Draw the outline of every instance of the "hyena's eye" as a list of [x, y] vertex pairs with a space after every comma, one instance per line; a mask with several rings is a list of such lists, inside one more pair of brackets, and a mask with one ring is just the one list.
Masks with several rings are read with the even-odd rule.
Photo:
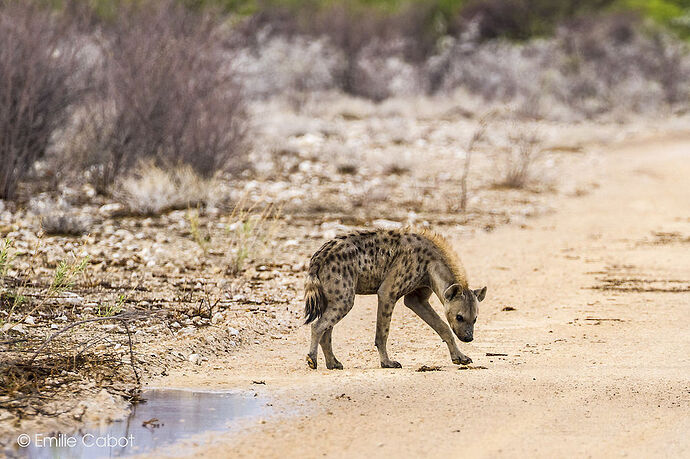
[[476, 323], [477, 320], [476, 316], [473, 322], [474, 323]]
[[459, 313], [456, 317], [456, 319], [458, 322], [462, 322], [464, 319], [462, 315], [460, 314]]

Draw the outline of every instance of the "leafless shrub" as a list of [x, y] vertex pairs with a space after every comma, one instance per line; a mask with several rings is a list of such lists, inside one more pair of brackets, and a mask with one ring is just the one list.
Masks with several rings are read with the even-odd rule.
[[462, 36], [445, 44], [437, 55], [429, 59], [427, 67], [431, 90], [449, 91], [458, 87], [463, 87], [489, 101], [504, 103], [509, 102], [517, 107], [517, 113], [529, 118], [549, 117], [570, 119], [591, 118], [612, 112], [625, 113], [655, 112], [665, 107], [688, 103], [690, 96], [690, 58], [686, 45], [656, 30], [647, 30], [633, 15], [603, 17], [586, 17], [560, 27], [553, 38], [517, 43], [500, 40], [481, 41], [478, 28], [468, 24]]
[[404, 175], [410, 172], [410, 166], [406, 164], [399, 162], [392, 162], [385, 166], [383, 172], [386, 175], [395, 175], [399, 176]]
[[354, 175], [358, 173], [359, 169], [358, 164], [353, 161], [346, 161], [340, 163], [336, 165], [336, 170], [339, 174], [348, 175]]
[[51, 235], [56, 235], [77, 236], [88, 233], [91, 227], [92, 219], [87, 216], [70, 213], [52, 213], [41, 217], [41, 226], [46, 234]]
[[93, 220], [89, 215], [81, 214], [62, 198], [56, 200], [39, 196], [32, 199], [29, 204], [29, 210], [38, 217], [41, 227], [46, 234], [51, 235], [57, 235], [76, 236], [88, 233], [92, 226]]
[[168, 210], [179, 209], [205, 204], [214, 199], [215, 179], [201, 177], [190, 165], [182, 165], [170, 168], [159, 168], [152, 160], [140, 161], [134, 171], [116, 181], [113, 194], [131, 213], [139, 215], [156, 215]]
[[618, 106], [638, 112], [648, 110], [664, 103], [675, 104], [682, 101], [686, 103], [690, 94], [687, 89], [690, 82], [690, 59], [685, 45], [658, 30], [645, 30], [640, 21], [636, 17], [628, 15], [614, 15], [595, 20], [583, 19], [571, 23], [561, 28], [557, 35], [560, 50], [566, 55], [559, 62], [558, 71], [567, 79], [568, 85], [564, 87], [561, 98], [576, 106], [583, 100], [596, 100], [600, 111], [610, 110]]
[[44, 155], [50, 144], [51, 135], [67, 121], [70, 108], [80, 94], [76, 79], [79, 68], [76, 49], [70, 37], [69, 26], [50, 13], [28, 1], [24, 2], [0, 2], [0, 158], [0, 198], [6, 199], [15, 197], [17, 183], [27, 174], [35, 161]]
[[340, 78], [340, 86], [345, 92], [377, 101], [383, 100], [391, 96], [424, 92], [426, 81], [421, 72], [424, 60], [431, 54], [435, 44], [435, 37], [429, 32], [432, 19], [428, 5], [414, 4], [396, 14], [379, 11], [374, 8], [361, 8], [349, 7], [345, 4], [336, 4], [322, 12], [315, 20], [315, 32], [325, 34], [336, 47], [341, 50], [344, 61]]
[[496, 187], [515, 188], [524, 188], [531, 183], [534, 177], [534, 172], [535, 165], [541, 154], [540, 146], [541, 140], [536, 132], [520, 132], [509, 136], [510, 144], [508, 148], [498, 152], [496, 159], [496, 169], [500, 172], [495, 183]]
[[111, 25], [104, 31], [103, 54], [103, 98], [97, 94], [89, 110], [98, 114], [85, 117], [87, 132], [92, 133], [78, 150], [83, 162], [87, 166], [98, 191], [105, 192], [121, 173], [131, 169], [141, 159], [152, 158], [160, 166], [172, 167], [186, 163], [204, 177], [211, 177], [216, 171], [238, 165], [238, 159], [243, 147], [246, 130], [245, 106], [240, 89], [224, 62], [216, 41], [217, 26], [210, 18], [189, 12], [180, 6], [169, 2], [145, 2], [141, 5], [128, 7], [123, 6]]
[[259, 31], [254, 39], [256, 45], [239, 49], [235, 54], [233, 65], [248, 97], [258, 97], [265, 98], [278, 94], [291, 94], [332, 89], [338, 86], [337, 80], [342, 71], [342, 57], [338, 49], [333, 46], [325, 36], [313, 39], [305, 36], [275, 36], [265, 31]]
[[[79, 396], [75, 399], [75, 389], [82, 397], [86, 380], [107, 387], [108, 392], [121, 395], [129, 399], [135, 396], [140, 383], [134, 340], [132, 336], [132, 324], [147, 317], [139, 312], [125, 312], [105, 317], [95, 317], [69, 323], [48, 335], [37, 331], [38, 327], [32, 327], [30, 332], [0, 334], [0, 351], [4, 355], [0, 365], [0, 407], [23, 418], [39, 414], [55, 417], [71, 412], [82, 403]], [[103, 322], [115, 323], [114, 328], [93, 326]], [[116, 404], [115, 398], [102, 402]]]
[[470, 171], [472, 156], [479, 142], [483, 140], [485, 136], [489, 120], [492, 115], [491, 113], [482, 117], [477, 128], [476, 128], [465, 149], [465, 159], [463, 167], [463, 171], [461, 177], [461, 186], [460, 209], [464, 213], [467, 207], [468, 193], [468, 182]]
[[386, 41], [374, 40], [366, 46], [360, 50], [352, 67], [346, 77], [348, 92], [375, 101], [381, 101], [393, 96], [415, 94], [422, 92], [425, 85], [419, 66], [405, 60], [403, 51], [407, 39], [400, 38], [392, 41]]
[[479, 37], [483, 40], [487, 40], [502, 37], [508, 37], [522, 39], [528, 38], [535, 31], [531, 29], [533, 23], [529, 20], [534, 6], [523, 0], [484, 0], [470, 2], [468, 6], [462, 9], [460, 17], [456, 20], [461, 23], [456, 26], [463, 27], [462, 23], [477, 22]]
[[[302, 90], [339, 88], [347, 93], [375, 100], [382, 100], [392, 95], [419, 91], [423, 84], [419, 73], [420, 65], [433, 50], [435, 38], [429, 26], [433, 19], [430, 5], [415, 4], [397, 13], [387, 12], [374, 5], [355, 4], [336, 2], [316, 7], [312, 4], [294, 5], [293, 9], [270, 8], [251, 18], [240, 27], [239, 34], [248, 45], [249, 55], [255, 59], [282, 62], [280, 73], [275, 68], [258, 76], [260, 81], [278, 82], [275, 87], [283, 86], [285, 80], [295, 80], [289, 84], [298, 91]], [[266, 55], [262, 44], [271, 44]], [[318, 55], [325, 59], [313, 65]], [[276, 51], [288, 47], [279, 55]], [[295, 59], [301, 55], [306, 59]], [[254, 86], [262, 83], [252, 82]]]

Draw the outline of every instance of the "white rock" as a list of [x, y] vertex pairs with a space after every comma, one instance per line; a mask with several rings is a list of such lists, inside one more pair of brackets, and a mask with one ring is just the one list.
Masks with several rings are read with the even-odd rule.
[[131, 232], [125, 229], [119, 229], [115, 231], [114, 235], [123, 239], [127, 241], [132, 240], [133, 236]]
[[211, 320], [212, 325], [213, 324], [216, 324], [220, 322], [224, 319], [224, 314], [221, 312], [216, 312], [213, 316]]
[[69, 292], [65, 292], [65, 297], [61, 298], [61, 302], [63, 302], [73, 306], [82, 304], [84, 302], [84, 298], [76, 294]]
[[375, 227], [385, 229], [398, 229], [403, 227], [402, 223], [384, 219], [377, 219], [372, 222]]
[[194, 353], [189, 355], [188, 359], [191, 363], [195, 364], [200, 365], [200, 358], [199, 354]]
[[187, 335], [195, 333], [196, 329], [195, 327], [190, 325], [181, 329], [179, 332], [182, 335]]
[[30, 316], [27, 316], [24, 321], [26, 323], [31, 325], [35, 325], [35, 321], [34, 317]]
[[99, 214], [100, 214], [107, 217], [112, 215], [123, 210], [124, 208], [125, 207], [121, 204], [117, 203], [109, 203], [111, 204], [106, 204], [100, 207], [99, 210]]
[[11, 330], [13, 330], [23, 334], [26, 333], [25, 329], [24, 329], [22, 324], [17, 324], [15, 325], [11, 323], [5, 323], [0, 330], [4, 332]]
[[235, 328], [230, 326], [228, 328], [228, 332], [233, 336], [239, 336], [240, 331]]

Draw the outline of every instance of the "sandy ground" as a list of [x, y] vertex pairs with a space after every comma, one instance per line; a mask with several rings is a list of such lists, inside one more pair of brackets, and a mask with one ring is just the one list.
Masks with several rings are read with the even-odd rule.
[[[481, 305], [474, 342], [459, 347], [474, 360], [475, 369], [460, 370], [451, 363], [445, 346], [432, 330], [399, 302], [392, 319], [389, 354], [404, 365], [401, 370], [380, 369], [374, 345], [375, 297], [358, 297], [354, 310], [334, 329], [334, 352], [346, 367], [344, 371], [325, 371], [321, 355], [319, 371], [308, 370], [304, 362], [309, 330], [304, 326], [283, 339], [243, 349], [225, 361], [210, 361], [198, 370], [179, 370], [152, 385], [251, 389], [271, 399], [273, 414], [237, 434], [225, 435], [190, 452], [190, 456], [209, 457], [407, 457], [451, 455], [481, 457], [618, 457], [690, 457], [690, 186], [690, 141], [687, 137], [624, 145], [605, 152], [598, 166], [582, 172], [598, 179], [600, 186], [584, 196], [556, 198], [557, 213], [530, 219], [527, 225], [504, 227], [453, 241], [469, 273], [471, 288], [488, 285], [488, 297]], [[442, 371], [416, 372], [421, 365], [440, 365]]]

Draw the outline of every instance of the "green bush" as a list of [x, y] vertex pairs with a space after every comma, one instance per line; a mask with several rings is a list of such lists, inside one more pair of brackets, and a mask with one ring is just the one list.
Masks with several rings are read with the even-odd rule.
[[619, 8], [632, 10], [640, 12], [643, 16], [651, 19], [660, 24], [669, 28], [685, 39], [690, 39], [690, 0], [620, 0], [617, 5]]

